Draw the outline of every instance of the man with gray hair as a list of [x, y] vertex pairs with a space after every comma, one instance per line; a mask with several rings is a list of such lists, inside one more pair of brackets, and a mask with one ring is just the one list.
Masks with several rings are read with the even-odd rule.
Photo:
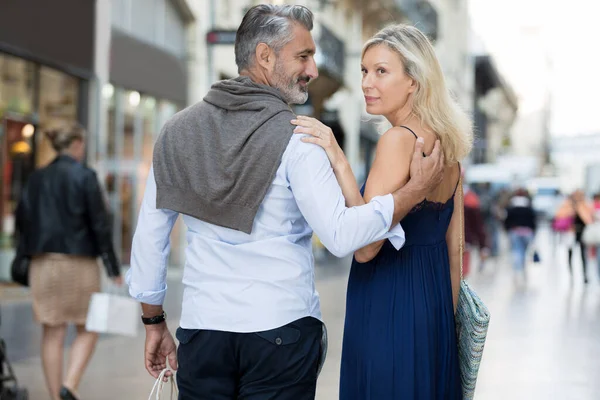
[[[166, 123], [158, 139], [133, 242], [131, 265], [127, 278], [131, 295], [142, 303], [142, 319], [146, 327], [145, 366], [154, 378], [168, 365], [177, 371], [181, 399], [263, 399], [292, 400], [314, 399], [318, 372], [324, 355], [319, 297], [315, 288], [311, 238], [314, 231], [334, 255], [342, 257], [372, 242], [388, 238], [399, 248], [405, 239], [398, 221], [426, 196], [427, 189], [441, 180], [443, 159], [439, 152], [424, 159], [420, 142], [411, 167], [411, 180], [401, 189], [389, 195], [376, 197], [363, 206], [348, 208], [323, 148], [301, 141], [290, 121], [295, 118], [288, 104], [307, 101], [307, 84], [318, 75], [314, 58], [315, 44], [311, 36], [314, 15], [303, 6], [258, 5], [248, 10], [236, 34], [235, 53], [240, 77], [215, 83], [202, 101], [176, 114]], [[188, 227], [182, 313], [177, 333], [178, 349], [166, 325], [162, 306], [165, 296], [170, 231], [180, 213]]]

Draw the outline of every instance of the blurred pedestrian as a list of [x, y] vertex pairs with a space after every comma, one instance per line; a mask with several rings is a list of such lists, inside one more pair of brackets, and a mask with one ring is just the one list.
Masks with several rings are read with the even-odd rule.
[[[76, 123], [46, 133], [58, 156], [47, 166], [32, 173], [24, 190], [17, 209], [17, 228], [25, 254], [31, 258], [29, 277], [35, 318], [43, 326], [41, 349], [42, 364], [49, 393], [52, 399], [78, 399], [77, 391], [80, 381], [96, 346], [97, 334], [85, 330], [85, 323], [91, 294], [100, 290], [100, 273], [97, 257], [101, 257], [107, 272], [116, 284], [122, 284], [119, 264], [114, 252], [110, 225], [96, 173], [82, 164], [85, 152], [85, 130]], [[77, 335], [72, 345], [66, 373], [63, 380], [63, 359], [65, 335], [69, 322], [76, 325]]]
[[[131, 295], [141, 302], [146, 330], [145, 365], [149, 373], [156, 378], [167, 365], [176, 370], [181, 399], [249, 399], [310, 400], [315, 398], [316, 382], [326, 349], [318, 294], [315, 288], [311, 237], [314, 231], [329, 251], [340, 258], [375, 241], [393, 237], [402, 240], [403, 233], [397, 221], [422, 200], [429, 189], [442, 180], [443, 158], [439, 149], [430, 157], [423, 157], [419, 142], [411, 170], [411, 179], [404, 188], [387, 187], [387, 192], [358, 207], [348, 206], [324, 150], [301, 139], [290, 122], [296, 118], [288, 104], [302, 104], [308, 99], [308, 82], [319, 75], [314, 57], [316, 50], [312, 36], [313, 14], [303, 6], [261, 4], [249, 9], [236, 33], [235, 53], [240, 77], [215, 83], [202, 101], [187, 108], [167, 121], [157, 142], [134, 237], [128, 281]], [[178, 350], [166, 324], [162, 306], [166, 290], [166, 275], [170, 233], [180, 212], [188, 228], [182, 311], [177, 337]], [[454, 329], [451, 304], [445, 308], [446, 324]], [[450, 288], [445, 288], [445, 300], [451, 302]]]
[[491, 183], [487, 182], [479, 185], [479, 191], [477, 191], [480, 204], [480, 212], [482, 217], [483, 227], [485, 231], [487, 242], [486, 249], [486, 257], [490, 255], [495, 258], [498, 254], [498, 248], [499, 234], [501, 227], [496, 214], [496, 204], [498, 199], [493, 191]]
[[479, 248], [480, 263], [479, 267], [482, 269], [485, 261], [490, 254], [484, 222], [481, 210], [481, 204], [480, 199], [476, 192], [468, 187], [464, 194], [464, 214], [465, 236], [465, 249], [463, 254], [464, 258], [463, 265], [463, 275], [467, 276], [470, 270], [471, 254], [473, 248]]
[[526, 257], [529, 247], [533, 241], [537, 225], [535, 212], [533, 208], [531, 198], [525, 189], [519, 187], [510, 199], [506, 211], [506, 217], [504, 222], [504, 226], [509, 236], [511, 249], [513, 269], [515, 273], [515, 281], [520, 274], [526, 280]]
[[579, 247], [582, 261], [584, 283], [588, 283], [587, 268], [587, 246], [583, 243], [582, 238], [585, 227], [593, 222], [593, 207], [586, 198], [583, 190], [577, 190], [570, 196], [569, 201], [572, 207], [574, 217], [573, 221], [574, 239], [573, 246], [569, 247], [568, 254], [569, 270], [572, 276], [573, 271], [572, 266], [573, 248], [577, 246]]
[[575, 244], [575, 237], [573, 223], [574, 225], [575, 212], [570, 196], [566, 196], [562, 202], [560, 203], [552, 220], [552, 229], [558, 239], [557, 244], [568, 249], [569, 249]]
[[359, 206], [373, 197], [402, 186], [414, 176], [411, 164], [421, 153], [418, 143], [424, 141], [425, 156], [434, 149], [438, 140], [446, 159], [441, 183], [429, 189], [418, 206], [412, 209], [400, 222], [407, 236], [405, 246], [400, 248], [393, 238], [378, 241], [355, 252], [348, 283], [340, 382], [340, 400], [389, 399], [462, 399], [454, 315], [457, 303], [460, 283], [463, 199], [462, 194], [460, 160], [467, 156], [471, 146], [471, 125], [467, 116], [452, 99], [444, 81], [443, 75], [432, 45], [425, 35], [415, 27], [407, 25], [394, 25], [380, 31], [363, 47], [362, 60], [363, 88], [369, 114], [385, 116], [392, 126], [378, 141], [374, 162], [363, 190], [359, 192], [354, 175], [330, 129], [315, 120], [307, 119], [297, 122], [302, 128], [296, 132], [312, 134], [312, 138], [306, 139], [325, 148], [347, 203], [352, 206]]

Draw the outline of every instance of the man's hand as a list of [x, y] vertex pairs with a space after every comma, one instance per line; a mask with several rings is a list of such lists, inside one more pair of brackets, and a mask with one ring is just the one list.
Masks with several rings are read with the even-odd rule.
[[[165, 322], [154, 325], [146, 325], [145, 358], [145, 365], [148, 372], [156, 379], [160, 375], [161, 371], [167, 367], [166, 360], [168, 357], [169, 365], [173, 370], [177, 370], [178, 365], [176, 352], [177, 350], [174, 339], [169, 331]], [[173, 374], [169, 370], [165, 375], [165, 380]]]
[[423, 152], [424, 142], [422, 138], [418, 138], [416, 144], [410, 167], [410, 179], [415, 188], [425, 196], [433, 188], [440, 184], [443, 178], [443, 174], [445, 163], [444, 155], [441, 150], [440, 141], [436, 140], [434, 148], [430, 156], [424, 157]]
[[392, 194], [394, 199], [394, 212], [392, 220], [392, 227], [405, 217], [415, 205], [424, 200], [433, 187], [437, 186], [443, 180], [444, 160], [444, 155], [440, 148], [440, 143], [437, 139], [432, 154], [424, 158], [423, 149], [424, 142], [422, 138], [418, 138], [415, 148], [410, 167], [410, 179], [407, 184]]

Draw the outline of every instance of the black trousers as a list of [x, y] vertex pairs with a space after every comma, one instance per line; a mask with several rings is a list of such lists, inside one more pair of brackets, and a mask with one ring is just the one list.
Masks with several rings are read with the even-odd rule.
[[175, 335], [180, 343], [177, 351], [178, 361], [177, 381], [181, 400], [314, 400], [321, 350], [321, 341], [323, 333], [323, 324], [313, 317], [306, 317], [276, 329], [254, 333], [236, 333], [219, 331], [178, 329]]

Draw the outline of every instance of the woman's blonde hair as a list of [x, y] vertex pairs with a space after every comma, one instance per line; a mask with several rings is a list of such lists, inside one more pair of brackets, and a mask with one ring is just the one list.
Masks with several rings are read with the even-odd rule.
[[80, 124], [76, 123], [69, 123], [55, 129], [48, 130], [45, 132], [52, 145], [56, 152], [61, 152], [69, 148], [72, 143], [77, 140], [83, 141], [85, 138], [85, 130]]
[[364, 45], [362, 54], [363, 58], [367, 50], [375, 46], [384, 45], [399, 54], [403, 63], [407, 75], [416, 81], [417, 86], [412, 99], [413, 108], [412, 112], [420, 121], [436, 133], [440, 141], [447, 163], [459, 162], [468, 155], [472, 147], [473, 139], [473, 130], [471, 120], [452, 97], [446, 85], [442, 70], [432, 45], [428, 38], [418, 29], [408, 25], [400, 24], [387, 27], [381, 30], [376, 34]]

